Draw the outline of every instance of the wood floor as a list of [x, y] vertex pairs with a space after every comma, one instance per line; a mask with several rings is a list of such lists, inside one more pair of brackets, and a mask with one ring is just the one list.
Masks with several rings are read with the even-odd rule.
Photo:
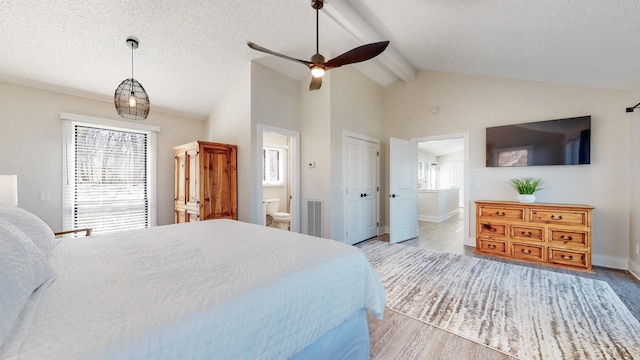
[[[444, 359], [517, 359], [501, 352], [452, 334], [448, 332], [393, 311], [387, 308], [384, 315], [384, 319], [380, 321], [369, 315], [369, 328], [371, 336], [371, 359], [385, 360], [390, 359]], [[595, 274], [553, 268], [546, 266], [484, 256], [475, 254], [474, 247], [463, 246], [463, 220], [461, 215], [453, 217], [441, 223], [419, 222], [419, 234], [417, 238], [403, 242], [401, 244], [463, 255], [479, 257], [487, 259], [586, 277], [607, 282], [636, 318], [640, 320], [640, 281], [625, 271], [594, 266]], [[373, 239], [388, 241], [388, 236], [384, 235]]]

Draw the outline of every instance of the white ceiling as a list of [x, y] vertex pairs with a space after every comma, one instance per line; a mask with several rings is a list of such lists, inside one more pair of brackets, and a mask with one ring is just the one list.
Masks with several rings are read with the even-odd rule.
[[[308, 0], [233, 1], [211, 0], [172, 1], [166, 0], [67, 0], [45, 1], [0, 0], [0, 81], [4, 81], [94, 98], [109, 100], [118, 84], [131, 74], [131, 51], [124, 42], [128, 36], [138, 37], [141, 47], [134, 52], [135, 78], [141, 82], [149, 94], [153, 108], [204, 119], [237, 76], [253, 59], [297, 79], [306, 77], [306, 67], [254, 51], [245, 46], [248, 40], [296, 58], [308, 59], [315, 52], [315, 14]], [[635, 0], [328, 0], [320, 16], [320, 52], [326, 56], [339, 54], [364, 43], [388, 39], [392, 45], [380, 58], [354, 66], [385, 87], [397, 79], [410, 80], [412, 70], [428, 70], [619, 89], [637, 89], [640, 84], [640, 48], [637, 43], [640, 32], [640, 4]]]
[[418, 143], [418, 149], [423, 153], [430, 156], [437, 157], [450, 154], [457, 153], [464, 151], [464, 138], [454, 138], [452, 139], [448, 139], [427, 141]]

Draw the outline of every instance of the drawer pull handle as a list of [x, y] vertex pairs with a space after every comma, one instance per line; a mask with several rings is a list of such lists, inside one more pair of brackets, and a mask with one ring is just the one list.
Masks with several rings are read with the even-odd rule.
[[561, 258], [564, 260], [573, 260], [573, 256], [571, 255], [563, 255], [565, 254], [561, 255]]
[[487, 247], [489, 249], [495, 249], [497, 248], [496, 245], [492, 244], [488, 244]]
[[561, 220], [563, 219], [561, 215], [557, 216], [552, 214], [551, 217], [551, 219], [556, 220]]
[[496, 211], [496, 216], [505, 216], [505, 212], [502, 212]]
[[531, 254], [531, 250], [527, 249], [522, 249], [521, 252], [525, 254]]
[[560, 238], [564, 240], [571, 241], [572, 239], [573, 241], [572, 236], [569, 236], [561, 235], [561, 237]]
[[523, 231], [520, 233], [524, 236], [526, 236], [531, 237], [532, 235], [533, 234], [529, 231], [527, 232]]

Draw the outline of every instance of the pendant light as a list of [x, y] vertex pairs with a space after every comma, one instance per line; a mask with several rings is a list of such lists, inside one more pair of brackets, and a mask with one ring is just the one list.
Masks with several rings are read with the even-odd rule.
[[148, 115], [150, 107], [149, 98], [144, 88], [133, 76], [133, 50], [138, 48], [138, 41], [133, 38], [128, 38], [126, 41], [127, 46], [132, 49], [132, 74], [131, 78], [125, 80], [115, 89], [114, 102], [117, 112], [123, 118], [134, 120], [145, 120]]

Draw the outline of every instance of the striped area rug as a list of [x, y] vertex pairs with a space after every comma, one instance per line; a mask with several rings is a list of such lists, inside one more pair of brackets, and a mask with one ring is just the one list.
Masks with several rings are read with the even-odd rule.
[[387, 291], [387, 308], [521, 359], [640, 359], [640, 324], [615, 294], [607, 282], [472, 257], [451, 254], [378, 241], [370, 241], [360, 247], [378, 273]]

